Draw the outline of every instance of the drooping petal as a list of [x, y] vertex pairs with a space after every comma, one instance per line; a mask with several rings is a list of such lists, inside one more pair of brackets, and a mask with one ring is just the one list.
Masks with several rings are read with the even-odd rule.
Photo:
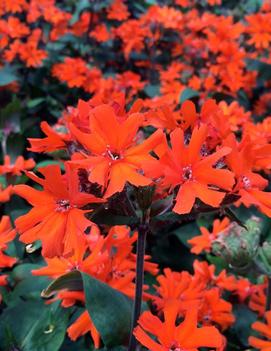
[[181, 186], [176, 197], [176, 203], [173, 209], [173, 211], [179, 214], [185, 214], [190, 212], [194, 204], [195, 200], [196, 193], [195, 192], [191, 182], [187, 182], [182, 185]]

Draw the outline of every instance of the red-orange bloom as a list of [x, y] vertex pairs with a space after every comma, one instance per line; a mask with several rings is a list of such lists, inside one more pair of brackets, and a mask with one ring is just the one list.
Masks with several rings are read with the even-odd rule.
[[242, 143], [238, 144], [233, 134], [225, 140], [225, 145], [231, 147], [232, 151], [226, 158], [226, 161], [229, 167], [229, 168], [233, 170], [236, 176], [237, 180], [234, 190], [239, 192], [238, 193], [241, 197], [240, 201], [247, 206], [253, 205], [258, 206], [263, 213], [270, 217], [271, 217], [271, 193], [262, 191], [268, 185], [268, 181], [259, 174], [253, 172], [254, 155], [254, 151], [251, 144], [249, 140], [243, 140]]
[[271, 349], [271, 311], [267, 311], [265, 314], [266, 323], [261, 322], [257, 321], [252, 324], [252, 328], [261, 334], [264, 338], [264, 339], [253, 336], [249, 336], [249, 344], [253, 347], [260, 350], [265, 351], [270, 351]]
[[64, 149], [66, 148], [66, 144], [65, 142], [69, 140], [69, 136], [65, 133], [58, 133], [52, 128], [51, 128], [47, 122], [43, 121], [40, 126], [41, 126], [41, 129], [46, 136], [45, 138], [30, 138], [27, 140], [31, 143], [31, 147], [27, 149], [34, 152], [49, 152]]
[[18, 185], [14, 187], [14, 192], [27, 200], [33, 207], [29, 213], [18, 218], [15, 223], [18, 230], [21, 235], [20, 239], [25, 243], [31, 243], [36, 240], [41, 240], [43, 247], [43, 256], [48, 257], [70, 254], [81, 242], [86, 240], [84, 232], [92, 223], [83, 215], [90, 210], [79, 209], [86, 205], [103, 201], [89, 194], [80, 192], [79, 187], [78, 175], [74, 171], [73, 173], [67, 168], [66, 178], [61, 175], [60, 167], [56, 165], [50, 165], [39, 169], [39, 171], [45, 178], [40, 178], [28, 171], [27, 175], [43, 187], [42, 191], [30, 187], [26, 185]]
[[90, 171], [89, 180], [91, 182], [101, 184], [106, 190], [105, 197], [109, 197], [115, 193], [122, 191], [127, 181], [136, 186], [145, 186], [151, 184], [151, 180], [142, 174], [143, 171], [142, 164], [154, 159], [149, 154], [158, 144], [162, 139], [163, 135], [162, 131], [158, 130], [141, 144], [135, 145], [135, 140], [137, 132], [143, 121], [143, 116], [138, 113], [131, 113], [127, 119], [120, 121], [117, 116], [113, 107], [109, 105], [101, 105], [91, 109], [89, 122], [91, 133], [85, 133], [79, 130], [75, 125], [71, 124], [70, 130], [80, 144], [83, 145], [86, 151], [82, 151], [78, 160], [74, 157], [73, 162], [81, 166], [86, 168]]
[[[144, 312], [139, 320], [139, 326], [135, 328], [134, 333], [137, 340], [150, 351], [159, 351], [180, 350], [195, 351], [202, 347], [211, 347], [218, 348], [222, 346], [223, 340], [222, 336], [215, 327], [211, 326], [197, 328], [197, 308], [190, 308], [186, 314], [183, 322], [176, 326], [176, 320], [178, 313], [179, 306], [175, 303], [166, 305], [164, 312], [164, 323], [150, 312]], [[146, 333], [150, 333], [157, 338], [157, 341], [154, 340]]]
[[200, 254], [203, 251], [210, 252], [212, 243], [215, 240], [219, 233], [229, 226], [230, 220], [226, 217], [221, 221], [218, 219], [215, 220], [213, 224], [213, 228], [211, 232], [207, 228], [203, 227], [200, 227], [201, 235], [193, 237], [192, 239], [188, 240], [188, 244], [192, 245], [191, 252], [196, 254]]
[[1, 175], [5, 174], [9, 174], [15, 176], [20, 176], [24, 170], [28, 170], [32, 169], [35, 165], [35, 163], [33, 159], [24, 160], [23, 156], [18, 156], [14, 163], [11, 163], [10, 155], [9, 157], [7, 154], [4, 158], [4, 164], [0, 166], [0, 173]]
[[234, 323], [235, 319], [234, 315], [232, 313], [232, 305], [228, 302], [220, 297], [220, 293], [218, 288], [213, 288], [209, 290], [205, 290], [204, 297], [199, 313], [199, 319], [202, 321], [203, 325], [211, 325], [214, 323], [218, 324], [224, 331], [226, 329]]
[[160, 275], [156, 278], [159, 284], [160, 285], [155, 287], [157, 291], [158, 296], [153, 296], [153, 300], [159, 311], [163, 310], [166, 305], [174, 300], [179, 306], [179, 313], [181, 314], [192, 306], [197, 305], [200, 299], [202, 298], [205, 285], [202, 281], [198, 279], [194, 279], [188, 272], [174, 272], [167, 268], [164, 271], [164, 275]]
[[179, 189], [176, 198], [176, 202], [173, 211], [179, 214], [185, 214], [190, 212], [197, 198], [207, 205], [214, 207], [218, 207], [226, 194], [218, 189], [221, 188], [230, 191], [234, 183], [234, 174], [228, 170], [213, 167], [216, 163], [226, 155], [230, 153], [231, 149], [226, 147], [222, 148], [210, 155], [204, 156], [206, 152], [204, 148], [207, 135], [207, 126], [203, 125], [193, 129], [192, 135], [189, 144], [186, 144], [184, 132], [178, 128], [170, 134], [171, 145], [161, 157], [157, 164], [149, 167], [151, 174], [158, 177], [162, 176], [164, 185], [172, 189], [179, 186]]

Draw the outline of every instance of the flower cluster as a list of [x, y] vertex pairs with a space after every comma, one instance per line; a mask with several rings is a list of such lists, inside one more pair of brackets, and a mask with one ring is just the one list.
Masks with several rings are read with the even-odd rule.
[[0, 348], [37, 350], [44, 346], [44, 351], [100, 349], [136, 351], [137, 345], [149, 351], [195, 351], [204, 348], [216, 350], [256, 348], [265, 351], [271, 350], [271, 234], [270, 229], [271, 207], [270, 177], [271, 163], [271, 60], [271, 6], [269, 1], [234, 2], [219, 0], [130, 1], [126, 0], [79, 1], [31, 0], [1, 0], [0, 5], [0, 102], [3, 106], [0, 112], [0, 211]]

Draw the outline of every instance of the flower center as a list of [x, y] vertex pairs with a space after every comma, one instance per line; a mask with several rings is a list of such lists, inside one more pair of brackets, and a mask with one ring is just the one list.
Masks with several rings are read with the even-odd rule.
[[70, 201], [66, 199], [61, 199], [56, 201], [57, 206], [56, 209], [57, 212], [65, 212], [69, 210], [71, 208]]
[[120, 159], [120, 155], [118, 153], [114, 152], [110, 151], [112, 150], [107, 150], [107, 154], [112, 160], [116, 160]]
[[182, 350], [177, 342], [174, 342], [170, 347], [168, 351], [182, 351]]
[[251, 186], [251, 182], [249, 178], [245, 176], [243, 176], [241, 180], [242, 183], [244, 188], [247, 189], [249, 189]]
[[193, 175], [191, 166], [185, 166], [187, 167], [183, 167], [182, 172], [182, 177], [184, 181], [192, 179]]

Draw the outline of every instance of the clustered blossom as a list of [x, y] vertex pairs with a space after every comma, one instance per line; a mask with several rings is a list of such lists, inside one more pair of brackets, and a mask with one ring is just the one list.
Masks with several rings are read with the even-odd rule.
[[[239, 141], [231, 128], [232, 119], [225, 119], [225, 105], [217, 105], [214, 100], [206, 100], [198, 114], [193, 102], [186, 102], [179, 108], [164, 106], [146, 109], [142, 101], [138, 99], [128, 111], [120, 98], [102, 104], [97, 96], [87, 101], [79, 101], [78, 106], [67, 110], [53, 128], [44, 122], [41, 126], [46, 138], [30, 139], [30, 150], [36, 152], [49, 152], [66, 149], [70, 158], [64, 161], [65, 173], [56, 165], [48, 165], [38, 169], [42, 178], [27, 170], [28, 177], [41, 185], [42, 191], [26, 185], [14, 185], [13, 192], [27, 200], [33, 207], [30, 211], [16, 220], [15, 224], [21, 239], [26, 245], [41, 239], [42, 252], [48, 266], [32, 272], [36, 275], [44, 275], [55, 278], [75, 269], [85, 272], [121, 291], [130, 297], [134, 297], [135, 257], [132, 253], [133, 244], [136, 240], [136, 234], [129, 236], [129, 227], [110, 227], [105, 238], [101, 233], [101, 228], [91, 221], [91, 213], [101, 207], [107, 208], [112, 200], [126, 192], [126, 188], [156, 185], [155, 192], [160, 199], [171, 194], [173, 198], [172, 211], [180, 215], [188, 214], [201, 208], [219, 208], [224, 203], [254, 205], [270, 216], [270, 193], [266, 191], [267, 181], [258, 172], [268, 172], [270, 165], [270, 156], [262, 151], [269, 147], [268, 141], [260, 146], [246, 134]], [[163, 275], [157, 276], [156, 296], [144, 291], [144, 298], [152, 300], [159, 317], [147, 312], [143, 314], [135, 331], [136, 338], [151, 350], [188, 347], [194, 348], [205, 346], [220, 348], [225, 342], [214, 325], [222, 332], [235, 322], [231, 303], [223, 299], [222, 294], [226, 291], [244, 301], [249, 301], [250, 308], [258, 310], [255, 306], [255, 300], [264, 287], [253, 285], [241, 277], [228, 276], [224, 270], [216, 277], [213, 266], [195, 261], [193, 276], [186, 272], [174, 272], [166, 268]], [[226, 218], [221, 221], [215, 219], [213, 232], [201, 227], [202, 236], [191, 238], [192, 252], [210, 251], [212, 243], [223, 230], [229, 226], [230, 221]], [[89, 316], [85, 311], [75, 323], [68, 328], [68, 335], [74, 340], [89, 331], [97, 348], [99, 344], [99, 334]], [[60, 292], [57, 296], [66, 307], [78, 301], [85, 302], [83, 293], [74, 292]], [[184, 327], [186, 323], [189, 331], [195, 336], [193, 345], [186, 345]], [[169, 322], [170, 334], [164, 334], [162, 327], [153, 329], [150, 325], [160, 324], [162, 315], [166, 326]], [[146, 261], [145, 270], [157, 275], [157, 266]], [[246, 123], [253, 123], [244, 118], [238, 125], [239, 131], [246, 131]], [[144, 133], [144, 129], [151, 125], [155, 131], [147, 138]], [[159, 346], [150, 339], [146, 332], [150, 332], [158, 338]], [[211, 344], [204, 335], [213, 332], [216, 337]], [[197, 322], [204, 326], [198, 330]], [[182, 317], [184, 322], [175, 324]], [[217, 121], [224, 121], [223, 125]]]
[[[241, 88], [250, 96], [256, 85], [256, 72], [246, 69], [246, 61], [250, 59], [259, 59], [267, 63], [271, 42], [270, 22], [271, 18], [271, 9], [267, 1], [257, 13], [247, 15], [239, 21], [231, 14], [224, 15], [216, 14], [209, 8], [203, 12], [196, 0], [182, 1], [173, 1], [170, 5], [156, 4], [150, 6], [134, 19], [127, 3], [123, 0], [114, 0], [106, 8], [99, 11], [89, 9], [82, 12], [78, 19], [74, 21], [72, 10], [58, 8], [56, 1], [51, 1], [23, 0], [12, 4], [2, 1], [0, 12], [4, 16], [0, 23], [0, 46], [2, 50], [1, 61], [6, 62], [22, 61], [27, 67], [39, 67], [54, 54], [50, 48], [64, 36], [85, 37], [87, 44], [100, 45], [104, 48], [118, 46], [127, 64], [135, 52], [139, 57], [132, 58], [134, 65], [124, 72], [116, 72], [115, 77], [104, 75], [102, 65], [88, 54], [75, 57], [65, 56], [51, 66], [51, 75], [71, 87], [81, 88], [90, 93], [98, 92], [107, 96], [125, 89], [130, 98], [134, 96], [155, 79], [160, 81], [160, 95], [156, 100], [174, 103], [178, 102], [181, 94], [187, 86], [198, 91], [205, 97], [214, 90], [235, 96]], [[44, 21], [48, 28], [48, 33], [43, 33], [41, 29], [34, 26], [37, 21]], [[173, 58], [160, 63], [159, 56], [164, 50]], [[211, 6], [221, 5], [221, 1], [205, 1]], [[267, 103], [260, 98], [258, 109]], [[174, 36], [174, 41], [167, 42], [167, 35]], [[21, 19], [22, 15], [26, 16], [25, 23]], [[174, 59], [181, 56], [181, 62]], [[147, 103], [152, 105], [154, 101], [149, 100]]]
[[[52, 103], [55, 84], [65, 91], [61, 99], [65, 107], [54, 122], [51, 116], [40, 123], [40, 137], [29, 136], [26, 158], [7, 153], [6, 139], [1, 136], [3, 161], [0, 167], [0, 202], [4, 209], [0, 224], [0, 285], [12, 290], [14, 281], [8, 279], [8, 270], [20, 262], [8, 252], [9, 244], [18, 240], [28, 248], [40, 243], [41, 267], [30, 270], [34, 277], [42, 276], [54, 280], [74, 271], [83, 272], [134, 300], [136, 287], [137, 259], [135, 248], [141, 226], [148, 224], [150, 242], [157, 240], [155, 230], [160, 225], [171, 233], [171, 217], [180, 230], [193, 222], [199, 231], [187, 239], [178, 234], [192, 254], [193, 272], [157, 262], [157, 253], [147, 245], [143, 273], [151, 279], [143, 287], [143, 298], [150, 308], [142, 313], [132, 333], [139, 343], [149, 351], [194, 351], [204, 348], [220, 351], [227, 349], [227, 334], [238, 320], [234, 304], [244, 306], [265, 322], [255, 321], [248, 341], [251, 346], [264, 351], [271, 350], [271, 310], [267, 310], [270, 276], [259, 263], [256, 280], [241, 271], [249, 265], [235, 267], [231, 262], [223, 261], [223, 256], [234, 254], [225, 244], [230, 235], [236, 234], [239, 253], [253, 256], [261, 244], [259, 228], [252, 231], [228, 209], [256, 209], [264, 218], [271, 218], [270, 172], [271, 168], [271, 118], [267, 112], [270, 105], [270, 80], [261, 83], [259, 95], [253, 95], [260, 78], [253, 69], [253, 63], [270, 66], [271, 32], [271, 5], [264, 1], [257, 11], [239, 18], [232, 13], [222, 14], [213, 10], [221, 4], [222, 0], [203, 0], [200, 5], [196, 0], [174, 0], [167, 5], [152, 1], [142, 8], [124, 0], [114, 0], [97, 10], [95, 2], [75, 15], [69, 6], [61, 8], [56, 0], [1, 0], [0, 5], [0, 68], [4, 70], [12, 64], [34, 74], [24, 74], [30, 91], [35, 80], [34, 72], [44, 73], [45, 103]], [[60, 289], [48, 300], [48, 304], [58, 301], [64, 309], [72, 307], [76, 313], [66, 330], [72, 342], [89, 333], [96, 350], [104, 346], [102, 336], [88, 310], [84, 290]], [[29, 208], [18, 215], [5, 206], [14, 200], [23, 202]], [[153, 198], [142, 205], [138, 199], [139, 191], [151, 193]], [[130, 225], [116, 225], [106, 221], [110, 216], [125, 221]], [[19, 85], [14, 81], [3, 86], [8, 91], [18, 91]], [[70, 96], [75, 92], [77, 106], [69, 106]], [[204, 213], [213, 214], [211, 223], [205, 225]], [[70, 38], [78, 40], [79, 45], [69, 50]], [[228, 264], [227, 268], [214, 266], [216, 259]], [[41, 166], [27, 154], [37, 159], [50, 158]], [[242, 101], [244, 95], [252, 100], [248, 109]], [[216, 255], [215, 246], [219, 244], [226, 251]], [[260, 226], [261, 219], [254, 217], [252, 226]], [[249, 252], [249, 235], [253, 236], [252, 244], [257, 243]], [[57, 47], [63, 45], [63, 53], [56, 55]], [[264, 257], [271, 270], [271, 256]], [[35, 107], [35, 100], [23, 102]], [[244, 229], [248, 233], [246, 238], [242, 237]], [[183, 98], [187, 92], [193, 97]]]

